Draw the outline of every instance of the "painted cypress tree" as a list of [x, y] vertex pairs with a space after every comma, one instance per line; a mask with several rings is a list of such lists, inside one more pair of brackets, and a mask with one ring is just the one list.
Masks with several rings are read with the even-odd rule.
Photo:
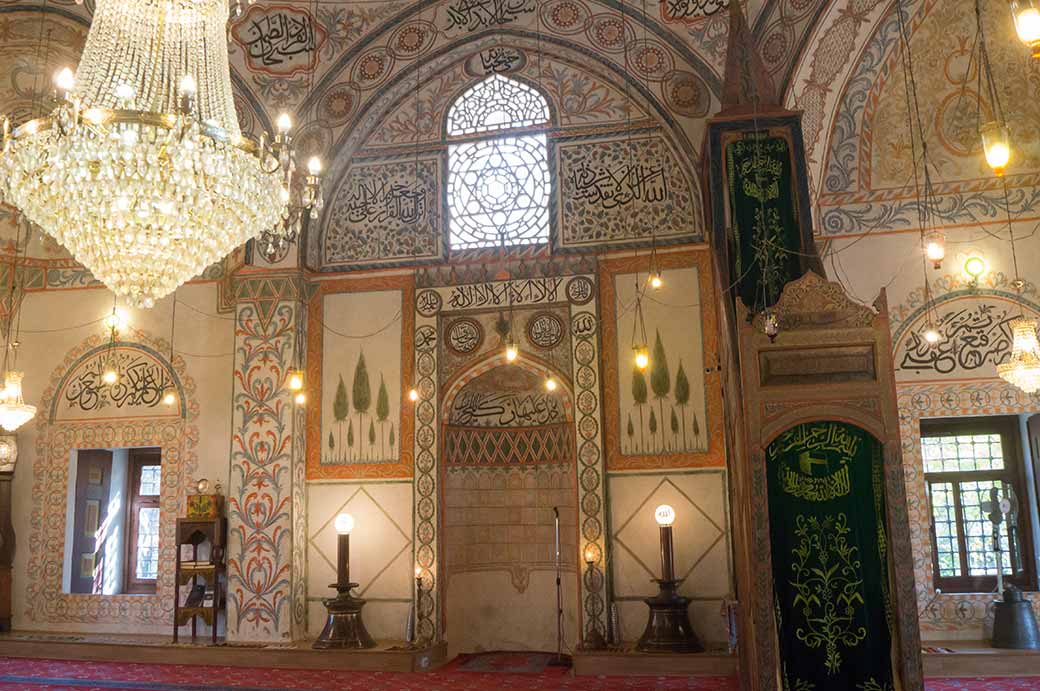
[[656, 434], [658, 427], [656, 413], [651, 406], [650, 410], [649, 423], [649, 429], [652, 440]]
[[670, 375], [665, 352], [658, 328], [651, 357], [650, 372], [650, 385], [655, 397], [659, 401], [660, 419], [662, 426], [662, 431], [661, 435], [662, 447], [666, 447], [663, 426], [665, 419], [663, 408], [663, 402], [670, 392], [671, 386]]
[[639, 414], [640, 423], [639, 427], [640, 433], [640, 450], [645, 450], [645, 441], [643, 433], [644, 428], [643, 411], [643, 407], [647, 402], [647, 397], [648, 393], [646, 380], [642, 371], [637, 367], [633, 365], [632, 386], [632, 395]]
[[[358, 414], [358, 433], [363, 435], [363, 415], [368, 412], [369, 407], [371, 403], [371, 390], [368, 372], [363, 352], [360, 353], [354, 374], [352, 390], [352, 400], [355, 412]], [[359, 453], [361, 450], [361, 444], [359, 444]]]
[[674, 438], [678, 435], [680, 428], [679, 420], [674, 407], [671, 407], [670, 412], [670, 428]]
[[686, 432], [685, 409], [689, 402], [690, 392], [690, 385], [681, 360], [680, 358], [676, 379], [674, 393], [675, 399], [680, 408], [680, 413], [682, 417], [682, 424], [681, 422], [682, 433], [683, 449], [687, 449]]
[[368, 435], [368, 439], [370, 447], [373, 447], [376, 440], [376, 436], [374, 420], [370, 420], [370, 423]]
[[389, 440], [388, 438], [390, 449], [391, 455], [393, 455], [393, 450], [395, 443], [395, 437], [394, 424], [390, 422], [389, 433]]
[[335, 442], [333, 434], [331, 430], [330, 430], [328, 438], [328, 446], [330, 451], [330, 455], [334, 454], [335, 446]]
[[333, 404], [333, 415], [340, 432], [340, 448], [343, 449], [342, 428], [342, 424], [347, 418], [349, 414], [349, 401], [345, 384], [341, 373], [339, 375], [338, 382]]
[[385, 449], [383, 446], [383, 442], [386, 423], [389, 415], [389, 403], [388, 394], [383, 375], [384, 374], [380, 373], [380, 383], [377, 395], [376, 406], [375, 410], [377, 419], [380, 423], [381, 456], [385, 454]]
[[695, 440], [699, 445], [700, 428], [696, 412], [693, 412], [692, 417], [692, 431], [694, 435]]
[[353, 448], [354, 441], [353, 422], [348, 420], [347, 444], [349, 449]]

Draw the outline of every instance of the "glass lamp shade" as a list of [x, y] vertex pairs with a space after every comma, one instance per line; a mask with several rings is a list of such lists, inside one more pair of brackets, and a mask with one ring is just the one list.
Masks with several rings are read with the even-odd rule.
[[2, 393], [0, 405], [0, 427], [7, 431], [12, 432], [16, 430], [24, 424], [34, 418], [37, 411], [36, 407], [24, 403], [21, 384], [24, 373], [17, 371], [8, 371], [5, 376], [5, 385]]
[[945, 256], [945, 237], [943, 233], [939, 231], [933, 231], [925, 237], [925, 254], [928, 260], [932, 262], [935, 269], [939, 269]]
[[348, 513], [339, 513], [334, 520], [334, 527], [337, 533], [341, 535], [346, 535], [351, 533], [355, 525], [355, 521], [352, 515]]
[[1010, 160], [1011, 154], [1009, 129], [1007, 125], [996, 122], [990, 122], [981, 127], [981, 135], [984, 153], [987, 163], [994, 171], [997, 176], [1002, 176]]
[[1016, 31], [1020, 40], [1031, 48], [1033, 57], [1040, 57], [1040, 4], [1035, 0], [1011, 0], [1010, 5]]
[[662, 504], [655, 509], [655, 519], [658, 524], [663, 527], [671, 526], [674, 522], [676, 515], [674, 510], [670, 505]]
[[1011, 357], [1008, 361], [997, 366], [998, 376], [1027, 393], [1033, 393], [1040, 389], [1040, 343], [1037, 336], [1037, 320], [1021, 318], [1012, 321], [1011, 326], [1013, 337], [1013, 345]]

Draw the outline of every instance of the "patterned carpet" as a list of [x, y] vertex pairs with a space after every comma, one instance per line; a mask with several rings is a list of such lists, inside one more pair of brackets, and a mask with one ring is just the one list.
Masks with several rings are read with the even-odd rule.
[[[449, 666], [446, 670], [413, 674], [397, 673], [269, 669], [86, 662], [0, 658], [0, 690], [46, 691], [215, 691], [227, 689], [237, 691], [485, 691], [489, 689], [551, 691], [737, 691], [737, 679], [721, 677], [574, 677], [558, 669], [550, 668], [538, 673], [483, 671], [465, 671], [465, 666]], [[927, 681], [927, 691], [1035, 691], [1040, 688], [1040, 677], [1023, 678], [933, 679]]]

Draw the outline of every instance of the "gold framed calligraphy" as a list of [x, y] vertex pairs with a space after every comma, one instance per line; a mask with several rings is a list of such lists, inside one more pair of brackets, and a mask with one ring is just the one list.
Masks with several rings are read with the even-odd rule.
[[318, 55], [327, 37], [326, 29], [307, 10], [288, 5], [255, 4], [251, 6], [244, 16], [232, 23], [231, 32], [232, 39], [242, 48], [247, 66], [250, 70], [276, 76], [285, 77], [313, 70]]

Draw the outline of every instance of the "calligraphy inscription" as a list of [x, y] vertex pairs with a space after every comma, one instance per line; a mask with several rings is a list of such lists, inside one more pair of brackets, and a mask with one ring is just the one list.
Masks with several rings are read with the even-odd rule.
[[594, 166], [582, 161], [570, 174], [570, 181], [574, 191], [573, 198], [579, 200], [587, 200], [608, 209], [626, 205], [634, 201], [641, 201], [649, 203], [664, 201], [669, 197], [668, 185], [663, 166], [651, 166], [627, 163], [612, 167], [604, 166]]
[[460, 426], [479, 427], [532, 427], [566, 421], [558, 396], [547, 394], [490, 393], [478, 391], [463, 391], [455, 399], [449, 417], [449, 424]]
[[252, 68], [278, 75], [290, 75], [298, 71], [313, 67], [317, 50], [324, 41], [325, 32], [309, 13], [290, 7], [261, 7], [255, 6], [244, 19], [233, 26], [232, 35], [245, 49], [249, 63]]
[[484, 336], [482, 327], [477, 321], [467, 318], [454, 320], [449, 326], [447, 333], [447, 341], [450, 348], [460, 354], [467, 354], [477, 349], [483, 341]]
[[[781, 454], [794, 449], [807, 452], [817, 450], [833, 452], [846, 457], [851, 457], [855, 455], [860, 439], [850, 434], [843, 426], [827, 423], [819, 424], [803, 424], [781, 434], [775, 442], [769, 445], [769, 452], [770, 460], [774, 460]], [[809, 471], [815, 463], [811, 461], [807, 467]]]
[[928, 343], [923, 336], [924, 329], [910, 334], [906, 346], [906, 350], [899, 364], [899, 369], [916, 371], [930, 370], [940, 374], [947, 374], [959, 368], [963, 370], [976, 370], [988, 364], [997, 365], [1007, 360], [1010, 356], [1013, 340], [1010, 324], [1018, 315], [1019, 310], [991, 303], [981, 303], [974, 306], [948, 311], [939, 317], [936, 327], [940, 334], [940, 341], [934, 345]]
[[564, 325], [561, 319], [553, 313], [544, 312], [535, 315], [529, 321], [527, 327], [528, 336], [531, 342], [544, 349], [554, 348], [562, 339], [564, 331]]
[[730, 4], [724, 0], [661, 0], [662, 12], [666, 21], [683, 21], [710, 17], [727, 8]]
[[520, 15], [534, 12], [535, 8], [534, 0], [461, 0], [447, 6], [448, 23], [445, 29], [450, 30], [457, 28], [470, 31], [502, 25], [516, 21]]
[[107, 353], [99, 355], [85, 365], [77, 375], [70, 379], [64, 390], [63, 398], [69, 407], [85, 412], [103, 410], [112, 406], [118, 409], [137, 407], [154, 407], [159, 405], [165, 392], [173, 383], [165, 366], [140, 354], [124, 351], [116, 351], [113, 357], [115, 370], [119, 374], [117, 384], [109, 385], [102, 382], [102, 375], [109, 363]]
[[369, 222], [374, 223], [383, 223], [389, 220], [397, 220], [403, 223], [410, 224], [425, 219], [427, 208], [427, 192], [425, 188], [408, 187], [402, 184], [383, 181], [367, 183], [358, 181], [348, 194], [346, 201], [349, 221], [353, 223]]
[[497, 283], [468, 284], [454, 287], [448, 299], [449, 306], [454, 309], [465, 309], [489, 306], [519, 305], [550, 302], [557, 302], [559, 298], [559, 289], [564, 279], [553, 277], [521, 280]]
[[521, 55], [517, 51], [510, 48], [500, 47], [493, 47], [480, 53], [481, 65], [485, 74], [501, 73], [510, 71], [521, 59]]

